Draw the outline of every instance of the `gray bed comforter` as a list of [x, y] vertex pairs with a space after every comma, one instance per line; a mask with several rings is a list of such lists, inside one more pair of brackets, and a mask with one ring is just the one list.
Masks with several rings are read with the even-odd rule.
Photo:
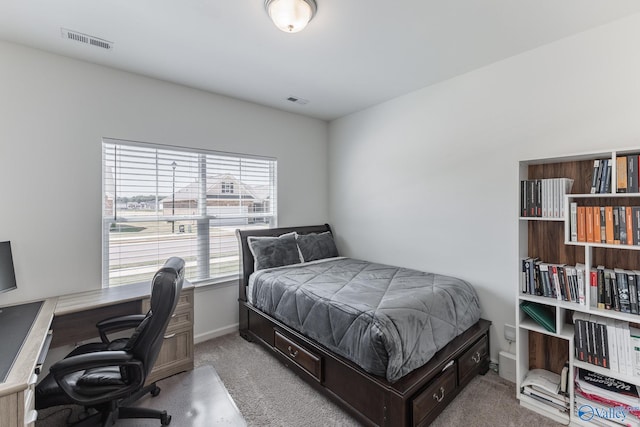
[[393, 382], [429, 361], [438, 350], [478, 321], [480, 312], [477, 294], [469, 283], [457, 278], [347, 258], [332, 258], [320, 261], [257, 271], [251, 275], [248, 288], [249, 301], [257, 308], [360, 366], [366, 371]]

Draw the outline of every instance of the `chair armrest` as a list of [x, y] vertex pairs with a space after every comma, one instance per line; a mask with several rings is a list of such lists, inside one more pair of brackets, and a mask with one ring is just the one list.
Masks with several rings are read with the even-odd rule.
[[68, 357], [53, 364], [50, 368], [51, 373], [56, 377], [62, 377], [78, 371], [85, 370], [92, 368], [107, 366], [118, 366], [134, 360], [133, 355], [124, 351], [101, 351], [97, 352], [87, 353]]
[[119, 316], [105, 319], [97, 323], [96, 326], [99, 331], [100, 337], [103, 343], [108, 344], [110, 341], [107, 336], [108, 333], [114, 332], [127, 329], [136, 328], [146, 316], [145, 314], [133, 314], [131, 315]]
[[133, 355], [124, 351], [102, 351], [72, 356], [64, 359], [51, 366], [50, 371], [57, 383], [66, 394], [79, 405], [89, 405], [111, 400], [120, 396], [124, 396], [135, 390], [141, 386], [141, 384], [129, 384], [120, 389], [100, 395], [87, 396], [79, 394], [74, 391], [72, 385], [64, 378], [69, 375], [79, 371], [95, 368], [113, 366], [133, 368], [140, 372], [137, 377], [143, 379], [145, 378], [143, 366], [142, 362], [134, 358]]

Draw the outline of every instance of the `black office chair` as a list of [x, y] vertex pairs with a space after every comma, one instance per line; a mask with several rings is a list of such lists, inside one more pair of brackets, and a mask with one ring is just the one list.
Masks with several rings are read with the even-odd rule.
[[[119, 418], [158, 418], [163, 426], [170, 425], [171, 417], [166, 411], [128, 407], [148, 392], [155, 396], [161, 391], [154, 383], [144, 387], [146, 379], [158, 356], [169, 321], [176, 306], [183, 284], [185, 263], [181, 258], [171, 257], [153, 277], [149, 312], [145, 315], [134, 315], [108, 319], [98, 324], [102, 342], [86, 344], [77, 348], [66, 357], [52, 366], [48, 375], [36, 386], [36, 409], [69, 404], [83, 405], [90, 415], [75, 424], [79, 426], [95, 425], [99, 421], [103, 427], [114, 424]], [[136, 328], [131, 338], [109, 341], [107, 333], [132, 327]]]

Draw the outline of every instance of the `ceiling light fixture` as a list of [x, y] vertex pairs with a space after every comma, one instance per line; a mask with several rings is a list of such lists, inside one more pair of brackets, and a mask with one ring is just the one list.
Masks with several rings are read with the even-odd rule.
[[305, 28], [317, 12], [317, 6], [315, 0], [265, 0], [265, 7], [274, 24], [281, 30], [288, 33], [293, 33], [298, 32]]

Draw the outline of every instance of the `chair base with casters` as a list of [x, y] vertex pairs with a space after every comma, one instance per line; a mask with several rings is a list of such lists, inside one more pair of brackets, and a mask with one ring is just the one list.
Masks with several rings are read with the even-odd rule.
[[[173, 257], [153, 277], [150, 301], [150, 309], [146, 315], [131, 315], [103, 320], [97, 324], [102, 342], [86, 344], [75, 349], [62, 360], [51, 366], [49, 374], [37, 385], [35, 406], [38, 410], [53, 406], [72, 404], [83, 406], [89, 415], [74, 424], [78, 426], [93, 426], [99, 424], [104, 427], [111, 426], [119, 419], [132, 418], [143, 418], [158, 419], [163, 427], [170, 424], [171, 416], [165, 411], [130, 406], [149, 392], [154, 398], [161, 390], [155, 383], [145, 386], [146, 380], [158, 356], [168, 324], [177, 303], [184, 279], [184, 260]], [[107, 333], [135, 327], [133, 334], [127, 339], [109, 341]]]

